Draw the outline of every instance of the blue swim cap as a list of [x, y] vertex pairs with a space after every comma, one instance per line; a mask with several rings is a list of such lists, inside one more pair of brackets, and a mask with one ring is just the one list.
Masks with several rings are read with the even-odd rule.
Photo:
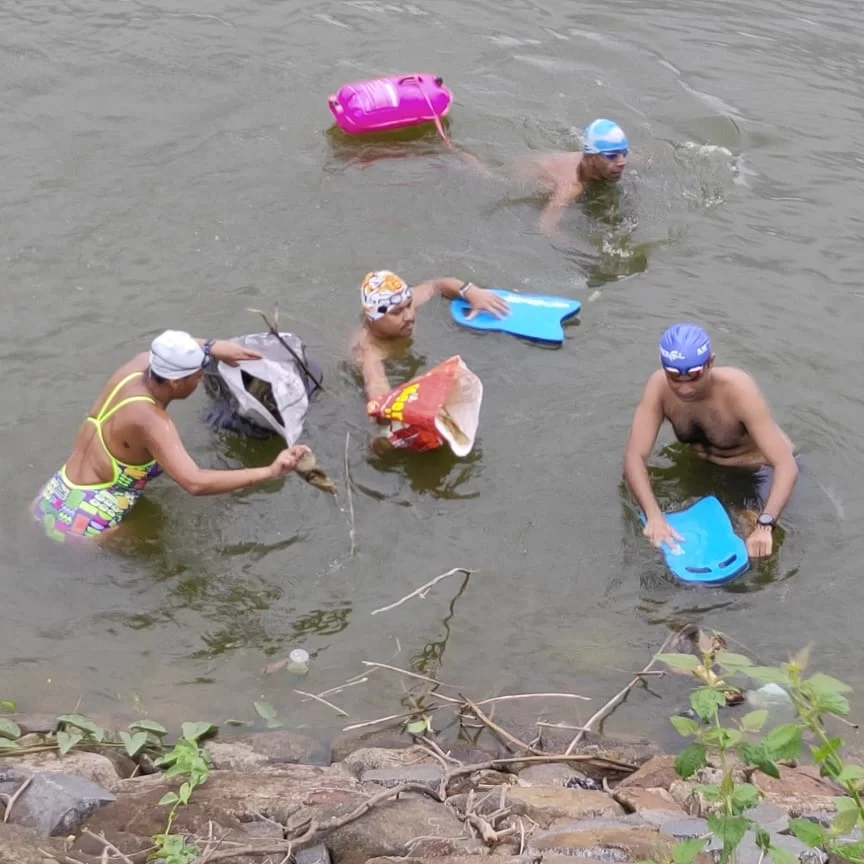
[[663, 334], [659, 344], [661, 366], [672, 368], [686, 374], [688, 370], [707, 364], [711, 356], [711, 345], [709, 337], [703, 329], [694, 323], [681, 323], [670, 326]]
[[621, 151], [629, 149], [628, 139], [621, 128], [611, 120], [605, 119], [596, 119], [583, 130], [583, 152], [590, 154], [596, 154]]

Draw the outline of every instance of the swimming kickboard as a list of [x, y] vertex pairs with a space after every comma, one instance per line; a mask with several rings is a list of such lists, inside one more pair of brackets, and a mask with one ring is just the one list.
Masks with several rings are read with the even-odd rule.
[[[667, 566], [676, 578], [687, 583], [716, 584], [727, 582], [749, 569], [750, 563], [745, 543], [734, 531], [726, 510], [715, 496], [706, 496], [683, 510], [664, 514], [667, 521], [684, 539], [675, 550], [664, 543], [661, 547]], [[645, 514], [640, 514], [641, 522], [646, 523]]]
[[564, 339], [562, 322], [578, 314], [582, 304], [578, 301], [558, 296], [517, 293], [493, 287], [494, 293], [506, 300], [510, 308], [509, 314], [500, 319], [488, 312], [481, 312], [469, 321], [467, 317], [471, 310], [470, 303], [460, 298], [453, 299], [450, 306], [452, 319], [458, 324], [478, 330], [505, 332], [535, 341], [561, 344]]

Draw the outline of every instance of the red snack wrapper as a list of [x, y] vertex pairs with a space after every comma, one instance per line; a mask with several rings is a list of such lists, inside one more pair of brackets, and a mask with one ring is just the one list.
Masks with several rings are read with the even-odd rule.
[[475, 441], [483, 392], [482, 382], [465, 364], [457, 354], [425, 373], [394, 389], [378, 403], [373, 415], [389, 421], [391, 430], [387, 440], [393, 447], [421, 452], [435, 449], [447, 443], [457, 456], [464, 456], [471, 452]]

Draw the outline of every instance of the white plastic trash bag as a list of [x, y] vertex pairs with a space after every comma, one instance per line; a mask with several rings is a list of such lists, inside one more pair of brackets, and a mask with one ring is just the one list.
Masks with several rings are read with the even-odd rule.
[[234, 338], [230, 340], [261, 353], [262, 360], [244, 361], [234, 367], [220, 361], [209, 364], [204, 375], [205, 389], [213, 403], [204, 420], [214, 428], [225, 428], [251, 437], [262, 438], [278, 433], [290, 447], [301, 437], [310, 397], [320, 386], [321, 378], [320, 368], [306, 359], [305, 348], [299, 338], [289, 332], [279, 334], [291, 351], [272, 333], [256, 333]]

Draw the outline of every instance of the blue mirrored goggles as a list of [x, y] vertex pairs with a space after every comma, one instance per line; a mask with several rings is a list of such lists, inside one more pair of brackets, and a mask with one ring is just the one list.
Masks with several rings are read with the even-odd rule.
[[610, 151], [605, 151], [599, 154], [609, 161], [616, 161], [619, 157], [623, 158], [627, 158], [629, 154], [629, 149], [625, 149]]

